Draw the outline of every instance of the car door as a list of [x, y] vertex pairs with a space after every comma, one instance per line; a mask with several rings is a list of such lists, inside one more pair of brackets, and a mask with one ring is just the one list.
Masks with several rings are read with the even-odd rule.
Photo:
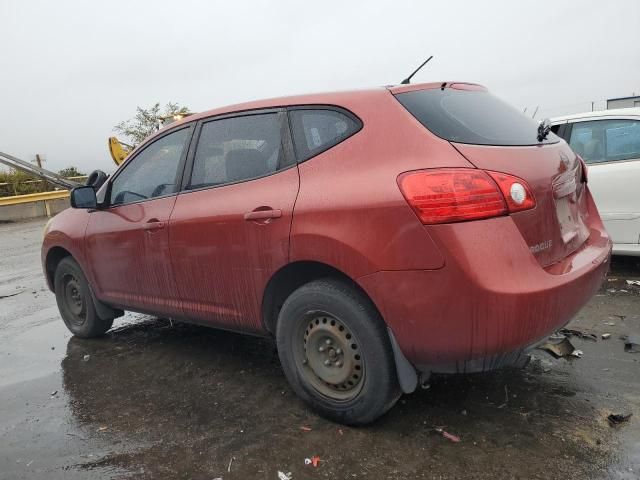
[[604, 223], [613, 240], [616, 249], [624, 249], [624, 245], [637, 245], [640, 241], [640, 195], [637, 190], [640, 183], [640, 120], [631, 118], [610, 118], [596, 120], [572, 122], [569, 132], [569, 141], [571, 148], [584, 159], [588, 166], [589, 186]]
[[178, 196], [169, 224], [170, 245], [174, 271], [185, 315], [194, 320], [234, 330], [258, 332], [262, 330], [261, 308], [263, 292], [269, 279], [278, 269], [287, 264], [289, 256], [289, 235], [293, 210], [299, 186], [298, 171], [291, 150], [286, 115], [283, 111], [267, 110], [200, 121], [194, 140], [195, 145], [185, 176], [185, 190]]
[[182, 312], [170, 262], [168, 224], [181, 182], [186, 154], [193, 129], [192, 125], [175, 129], [152, 141], [118, 170], [106, 188], [105, 206], [91, 213], [85, 236], [86, 255], [91, 269], [92, 284], [98, 297], [106, 302], [133, 310], [171, 316], [181, 316]]

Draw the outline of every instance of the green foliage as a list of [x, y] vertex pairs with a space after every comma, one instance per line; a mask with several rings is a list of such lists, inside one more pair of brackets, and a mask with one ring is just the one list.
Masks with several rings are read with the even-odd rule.
[[15, 170], [10, 170], [7, 172], [0, 171], [0, 196], [4, 197], [7, 196], [20, 195], [40, 192], [45, 190], [45, 182], [42, 181], [21, 171]]
[[139, 145], [147, 137], [158, 130], [158, 126], [161, 122], [163, 117], [179, 114], [188, 113], [190, 109], [169, 101], [162, 110], [159, 102], [149, 108], [136, 107], [136, 115], [131, 119], [118, 123], [114, 128], [115, 132], [125, 137], [129, 143], [135, 146]]
[[59, 170], [58, 174], [64, 177], [71, 177], [82, 176], [86, 175], [78, 170], [75, 166], [72, 166]]

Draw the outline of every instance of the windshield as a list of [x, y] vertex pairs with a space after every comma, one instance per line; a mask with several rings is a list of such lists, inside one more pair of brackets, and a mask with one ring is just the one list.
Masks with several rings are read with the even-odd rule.
[[420, 90], [397, 94], [396, 98], [415, 118], [434, 134], [449, 141], [468, 144], [510, 146], [537, 145], [541, 143], [555, 143], [560, 140], [555, 134], [549, 133], [547, 138], [540, 143], [537, 138], [538, 123], [503, 101], [484, 90], [460, 90], [448, 88], [442, 89], [434, 89]]

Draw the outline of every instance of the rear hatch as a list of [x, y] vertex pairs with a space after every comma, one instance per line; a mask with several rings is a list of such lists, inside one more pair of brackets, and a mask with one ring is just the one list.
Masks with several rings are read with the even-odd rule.
[[444, 84], [439, 88], [392, 91], [403, 106], [432, 133], [448, 141], [475, 167], [488, 171], [505, 173], [523, 179], [535, 197], [536, 207], [510, 215], [539, 264], [544, 267], [559, 261], [579, 248], [590, 235], [587, 225], [588, 207], [583, 164], [563, 140], [551, 133], [543, 140], [538, 141], [538, 124], [488, 92], [482, 87], [466, 84]]

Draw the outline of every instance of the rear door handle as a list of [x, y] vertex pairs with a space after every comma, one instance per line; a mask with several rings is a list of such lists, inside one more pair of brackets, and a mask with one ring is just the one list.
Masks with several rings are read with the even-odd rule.
[[161, 229], [165, 227], [165, 222], [156, 220], [149, 220], [148, 222], [143, 225], [143, 229], [148, 231], [152, 231]]
[[282, 217], [282, 210], [278, 209], [270, 209], [268, 210], [255, 210], [244, 214], [244, 219], [249, 221], [254, 220], [261, 220], [276, 219]]

